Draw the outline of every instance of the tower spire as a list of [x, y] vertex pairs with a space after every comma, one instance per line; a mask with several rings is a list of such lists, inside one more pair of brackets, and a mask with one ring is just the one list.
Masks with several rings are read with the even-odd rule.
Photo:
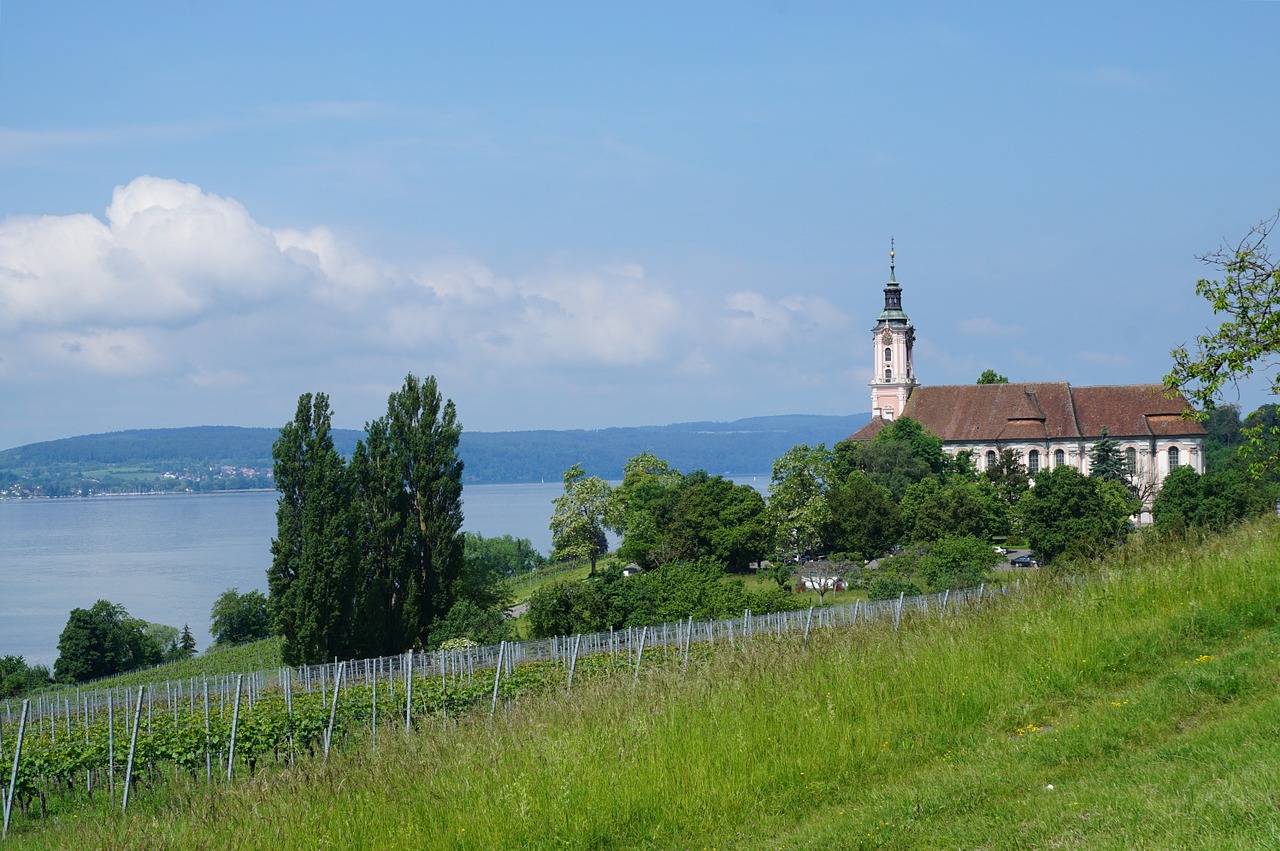
[[896, 283], [895, 270], [895, 259], [894, 238], [891, 236], [890, 267], [890, 283]]

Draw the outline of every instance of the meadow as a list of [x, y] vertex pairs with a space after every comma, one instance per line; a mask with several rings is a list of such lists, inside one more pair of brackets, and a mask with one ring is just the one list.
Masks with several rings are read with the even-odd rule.
[[629, 665], [598, 664], [569, 690], [551, 676], [507, 700], [492, 719], [487, 711], [428, 714], [411, 732], [380, 732], [377, 746], [336, 749], [327, 760], [306, 753], [230, 783], [209, 781], [199, 772], [155, 782], [122, 814], [103, 800], [46, 819], [17, 821], [7, 841], [15, 847], [315, 847], [552, 848], [1165, 848], [1280, 847], [1280, 801], [1275, 790], [1275, 766], [1280, 764], [1280, 522], [1269, 519], [1203, 542], [1138, 536], [1107, 561], [1040, 573], [1016, 594], [952, 617], [908, 609], [897, 630], [886, 622], [817, 630], [805, 642], [794, 633], [702, 648], [688, 662], [656, 656], [636, 675]]

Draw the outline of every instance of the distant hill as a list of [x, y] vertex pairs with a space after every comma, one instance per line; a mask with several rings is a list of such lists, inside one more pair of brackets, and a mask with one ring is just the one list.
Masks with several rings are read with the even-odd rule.
[[[797, 443], [831, 445], [860, 428], [871, 416], [865, 413], [848, 416], [790, 415], [748, 418], [730, 422], [699, 422], [668, 425], [561, 431], [463, 432], [460, 447], [466, 483], [513, 483], [558, 481], [567, 467], [580, 462], [589, 474], [618, 480], [627, 459], [649, 450], [685, 473], [700, 468], [712, 473], [767, 473], [775, 459]], [[187, 428], [132, 430], [35, 443], [0, 452], [0, 495], [8, 497], [87, 495], [101, 493], [196, 491], [273, 487], [271, 451], [278, 429], [203, 426]], [[334, 430], [334, 442], [339, 451], [348, 457], [364, 433], [356, 430]]]

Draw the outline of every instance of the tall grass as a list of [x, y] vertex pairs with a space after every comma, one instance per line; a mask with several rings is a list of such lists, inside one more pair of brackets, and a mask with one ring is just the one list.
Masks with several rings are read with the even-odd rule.
[[879, 625], [776, 640], [767, 636], [706, 653], [683, 673], [675, 660], [632, 677], [620, 674], [516, 703], [491, 725], [486, 715], [450, 721], [330, 759], [213, 790], [177, 787], [145, 799], [126, 817], [107, 813], [24, 833], [17, 843], [58, 846], [558, 848], [1279, 847], [1280, 828], [1274, 766], [1280, 765], [1280, 560], [1280, 523], [1263, 522], [1207, 543], [1143, 541], [1082, 580], [1044, 574], [1024, 593], [960, 616], [907, 615], [900, 629]]

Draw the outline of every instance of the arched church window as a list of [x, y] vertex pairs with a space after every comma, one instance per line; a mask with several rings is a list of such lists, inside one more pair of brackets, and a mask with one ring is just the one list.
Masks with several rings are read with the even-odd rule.
[[1137, 470], [1137, 453], [1136, 449], [1132, 447], [1128, 447], [1125, 451], [1125, 455], [1128, 472], [1131, 475], [1135, 474]]
[[887, 364], [892, 361], [892, 347], [884, 347], [884, 359]]
[[986, 469], [990, 470], [995, 468], [997, 464], [997, 454], [993, 451], [990, 450], [986, 452]]
[[1034, 449], [1031, 449], [1028, 454], [1028, 473], [1033, 475], [1038, 472], [1040, 464], [1040, 456], [1038, 450]]
[[1170, 447], [1168, 450], [1168, 465], [1170, 470], [1176, 469], [1180, 464], [1180, 453], [1178, 447]]
[[1065, 454], [1062, 448], [1054, 451], [1054, 466], [1057, 467], [1062, 466], [1065, 462]]
[[886, 367], [884, 371], [884, 377], [885, 381], [891, 381], [892, 377], [891, 368]]

